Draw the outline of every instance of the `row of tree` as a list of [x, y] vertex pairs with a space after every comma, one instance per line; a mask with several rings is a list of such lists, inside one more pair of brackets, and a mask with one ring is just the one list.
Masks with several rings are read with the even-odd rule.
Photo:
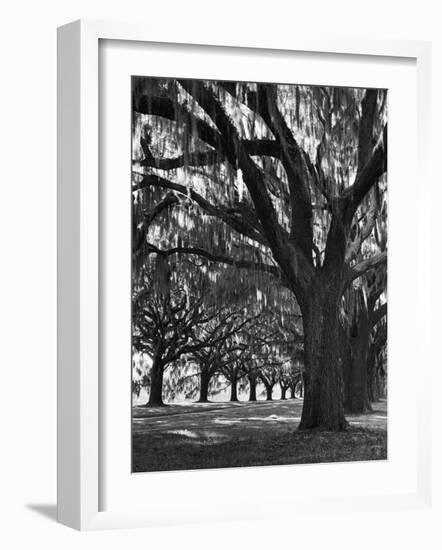
[[[133, 345], [141, 360], [134, 364], [133, 392], [138, 395], [143, 387], [149, 394], [148, 406], [162, 406], [165, 398], [174, 400], [179, 394], [203, 402], [230, 386], [230, 401], [238, 401], [238, 390], [248, 391], [250, 401], [257, 401], [257, 384], [263, 385], [267, 401], [271, 400], [275, 386], [279, 384], [282, 400], [290, 390], [291, 398], [304, 396], [304, 360], [302, 327], [299, 314], [287, 315], [281, 323], [281, 313], [268, 303], [250, 306], [250, 286], [241, 286], [240, 279], [232, 288], [230, 279], [223, 291], [224, 298], [231, 288], [235, 289], [236, 297], [230, 294], [229, 305], [220, 307], [214, 293], [222, 284], [213, 285], [204, 273], [194, 274], [199, 268], [187, 258], [184, 281], [172, 278], [169, 262], [164, 272], [163, 258], [156, 256], [151, 266], [151, 276], [144, 275], [143, 284], [137, 287], [133, 311]], [[383, 286], [381, 282], [366, 302], [362, 288], [356, 293], [348, 293], [342, 304], [339, 345], [344, 372], [344, 404], [346, 411], [354, 413], [369, 410], [372, 402], [385, 395], [386, 370], [385, 346], [386, 340], [385, 304], [375, 311], [374, 304]], [[193, 289], [184, 283], [193, 269]]]
[[386, 173], [387, 159], [386, 90], [143, 78], [133, 79], [133, 348], [150, 356], [150, 403], [161, 402], [164, 371], [169, 369], [176, 388], [190, 376], [185, 372], [190, 360], [198, 364], [201, 390], [219, 373], [234, 381], [248, 371], [271, 384], [281, 383], [281, 367], [299, 365], [305, 392], [300, 429], [323, 428], [338, 430], [346, 428], [344, 410], [363, 411], [384, 392], [386, 369], [386, 298], [387, 218]]
[[[270, 306], [270, 300], [277, 306], [277, 296], [266, 295], [264, 304], [262, 292], [242, 280], [235, 268], [221, 268], [219, 281], [213, 282], [214, 269], [208, 270], [185, 256], [181, 261], [167, 259], [153, 252], [151, 260], [144, 264], [143, 276], [134, 287], [133, 314], [133, 343], [135, 350], [148, 356], [148, 370], [138, 368], [135, 389], [139, 390], [141, 384], [149, 388], [149, 405], [162, 405], [165, 387], [170, 398], [180, 392], [191, 398], [199, 389], [199, 401], [208, 401], [210, 383], [221, 377], [231, 386], [231, 401], [238, 400], [238, 385], [247, 379], [251, 398], [256, 401], [256, 386], [259, 381], [267, 386], [271, 398], [271, 389], [277, 382], [283, 385], [302, 382], [301, 354], [302, 336], [298, 333], [299, 318], [288, 313], [293, 306], [286, 304], [287, 316], [285, 323], [281, 322], [281, 313]], [[217, 392], [221, 388], [215, 382], [212, 391]], [[167, 384], [163, 384], [164, 374], [167, 374]], [[258, 292], [261, 299], [255, 299]]]

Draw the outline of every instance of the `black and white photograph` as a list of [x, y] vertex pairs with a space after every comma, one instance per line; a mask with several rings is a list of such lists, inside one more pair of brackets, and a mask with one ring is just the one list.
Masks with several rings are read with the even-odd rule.
[[195, 80], [132, 75], [132, 149], [131, 168], [132, 242], [132, 473], [144, 472], [382, 460], [387, 460], [387, 255], [388, 245], [387, 144], [388, 90], [304, 84]]

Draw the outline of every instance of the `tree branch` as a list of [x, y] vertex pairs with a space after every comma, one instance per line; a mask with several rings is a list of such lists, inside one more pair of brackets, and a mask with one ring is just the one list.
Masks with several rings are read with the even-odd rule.
[[139, 113], [159, 116], [176, 122], [181, 121], [187, 125], [189, 129], [192, 129], [200, 139], [212, 147], [217, 149], [219, 145], [219, 135], [217, 131], [204, 121], [193, 114], [183, 105], [167, 97], [155, 97], [143, 95], [134, 101], [134, 110]]
[[[143, 96], [135, 100], [134, 111], [144, 114], [159, 116], [175, 122], [182, 121], [192, 128], [200, 139], [212, 147], [218, 150], [220, 143], [220, 136], [216, 129], [212, 127], [204, 121], [193, 114], [184, 106], [167, 97]], [[280, 145], [274, 140], [268, 139], [258, 140], [242, 140], [243, 145], [250, 155], [255, 156], [270, 156], [278, 158], [280, 155]], [[169, 162], [171, 167], [175, 167], [172, 162]], [[190, 88], [187, 93], [193, 94]]]
[[309, 186], [310, 174], [304, 156], [304, 152], [299, 146], [278, 107], [277, 100], [276, 85], [260, 84], [258, 88], [258, 103], [260, 107], [260, 113], [281, 146], [281, 161], [286, 172], [289, 185], [291, 208], [291, 232], [290, 237], [302, 250], [308, 262], [312, 264], [312, 245], [313, 241], [311, 200]]
[[378, 89], [367, 89], [367, 90], [362, 101], [361, 108], [362, 112], [359, 127], [358, 150], [358, 166], [357, 173], [360, 173], [370, 157], [373, 147], [373, 129], [374, 125], [378, 93]]
[[[350, 232], [350, 241], [347, 246], [346, 257], [346, 261], [349, 262], [354, 259], [361, 248], [362, 244], [370, 235], [375, 225], [376, 220], [379, 214], [379, 205], [374, 192], [375, 188], [373, 187], [370, 192], [374, 195], [370, 199], [368, 210], [360, 220], [355, 221]], [[360, 222], [364, 222], [362, 227], [359, 226]], [[353, 231], [355, 236], [352, 238]]]
[[210, 261], [230, 265], [239, 268], [251, 269], [271, 274], [281, 279], [282, 275], [278, 267], [267, 264], [245, 260], [238, 260], [230, 257], [212, 253], [204, 249], [197, 247], [176, 247], [166, 250], [162, 250], [156, 247], [155, 245], [148, 243], [148, 247], [152, 253], [156, 253], [167, 257], [174, 254], [190, 254], [205, 258]]
[[138, 226], [134, 226], [133, 231], [133, 240], [132, 251], [135, 255], [141, 250], [146, 241], [146, 238], [149, 227], [154, 220], [165, 210], [179, 203], [179, 200], [173, 192], [169, 192], [160, 202], [156, 204], [154, 208], [144, 213], [144, 221]]
[[224, 153], [232, 165], [237, 162], [242, 171], [243, 177], [255, 206], [256, 212], [261, 224], [270, 247], [276, 260], [288, 277], [298, 283], [305, 275], [300, 268], [304, 259], [300, 256], [299, 251], [288, 250], [288, 235], [279, 223], [272, 201], [268, 193], [262, 173], [250, 157], [243, 145], [235, 127], [214, 95], [202, 82], [180, 80], [181, 86], [188, 91], [211, 118], [221, 132], [221, 145]]
[[229, 209], [216, 205], [212, 204], [199, 194], [183, 185], [155, 175], [146, 175], [141, 182], [133, 187], [133, 191], [137, 191], [152, 186], [156, 186], [176, 191], [191, 198], [195, 202], [209, 215], [219, 218], [236, 231], [263, 245], [268, 246], [268, 242], [263, 235], [259, 226], [253, 223], [249, 216], [246, 220], [241, 214], [240, 209], [236, 209], [235, 213], [229, 212]]
[[216, 151], [210, 150], [211, 151], [199, 152], [192, 152], [186, 155], [183, 154], [173, 158], [155, 158], [151, 155], [147, 156], [142, 160], [135, 160], [132, 162], [139, 164], [140, 166], [151, 167], [161, 170], [171, 170], [187, 166], [195, 166], [195, 167], [212, 165], [224, 160], [217, 155]]
[[277, 158], [281, 158], [281, 147], [279, 143], [275, 140], [269, 139], [258, 139], [254, 140], [242, 140], [242, 143], [248, 154], [252, 156], [267, 156]]
[[373, 313], [371, 326], [374, 327], [387, 313], [387, 302], [385, 302], [385, 303], [377, 308]]
[[368, 271], [386, 263], [387, 261], [387, 250], [379, 254], [365, 260], [357, 264], [349, 269], [348, 273], [347, 282], [349, 283], [364, 274]]
[[343, 196], [347, 203], [347, 219], [351, 221], [355, 211], [371, 188], [378, 180], [387, 169], [387, 124], [383, 130], [382, 136], [379, 140], [370, 157], [358, 174], [353, 185], [346, 189]]

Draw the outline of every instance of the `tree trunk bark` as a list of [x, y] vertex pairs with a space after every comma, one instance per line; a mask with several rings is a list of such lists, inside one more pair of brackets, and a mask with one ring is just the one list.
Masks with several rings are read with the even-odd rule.
[[299, 397], [302, 398], [304, 397], [304, 386], [305, 384], [303, 380], [304, 380], [304, 376], [303, 378], [299, 383]]
[[272, 393], [273, 387], [271, 386], [266, 385], [266, 400], [268, 401], [272, 401]]
[[281, 385], [281, 400], [286, 400], [286, 397], [287, 387], [282, 387]]
[[159, 357], [155, 356], [153, 362], [151, 372], [151, 378], [150, 393], [148, 402], [145, 406], [163, 406], [162, 391], [164, 370], [164, 366]]
[[385, 379], [385, 375], [378, 371], [377, 376], [377, 384], [379, 399], [382, 399], [386, 397]]
[[351, 328], [349, 339], [349, 349], [344, 366], [344, 389], [345, 395], [344, 408], [346, 412], [354, 414], [363, 414], [371, 409], [368, 393], [368, 361], [369, 341], [370, 319], [367, 311], [363, 309], [360, 312], [356, 321], [356, 326]]
[[335, 431], [344, 430], [347, 426], [344, 414], [341, 364], [338, 341], [339, 331], [338, 311], [341, 295], [340, 289], [329, 280], [327, 287], [324, 283], [314, 285], [302, 306], [304, 334], [305, 371], [304, 376], [304, 401], [299, 430], [320, 429]]
[[231, 383], [231, 391], [230, 400], [231, 402], [235, 402], [238, 401], [237, 390], [237, 380], [238, 379], [234, 378]]
[[210, 376], [207, 370], [208, 369], [202, 368], [200, 376], [200, 396], [198, 402], [202, 402], [203, 403], [208, 402], [208, 391], [210, 379]]
[[257, 400], [256, 389], [256, 378], [254, 377], [248, 377], [249, 385], [249, 401], [255, 401]]
[[375, 357], [374, 352], [373, 345], [370, 344], [367, 359], [367, 384], [368, 398], [371, 404], [372, 403], [378, 400], [377, 389], [375, 383]]
[[294, 385], [293, 384], [290, 388], [290, 398], [292, 399], [296, 399], [296, 395], [295, 390], [296, 392], [296, 386]]

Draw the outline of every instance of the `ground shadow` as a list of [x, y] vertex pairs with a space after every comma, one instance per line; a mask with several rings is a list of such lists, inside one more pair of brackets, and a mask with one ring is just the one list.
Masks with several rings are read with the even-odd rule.
[[245, 402], [220, 406], [212, 403], [204, 408], [200, 404], [170, 405], [167, 414], [133, 417], [133, 472], [188, 470], [200, 468], [226, 468], [235, 467], [377, 460], [387, 460], [387, 404], [385, 400], [375, 403], [375, 411], [365, 414], [347, 416], [350, 426], [346, 432], [300, 432], [296, 429], [301, 418], [303, 401], [298, 399], [259, 402]]
[[25, 507], [30, 510], [31, 510], [52, 521], [56, 521], [57, 517], [57, 506], [54, 504], [26, 504]]

